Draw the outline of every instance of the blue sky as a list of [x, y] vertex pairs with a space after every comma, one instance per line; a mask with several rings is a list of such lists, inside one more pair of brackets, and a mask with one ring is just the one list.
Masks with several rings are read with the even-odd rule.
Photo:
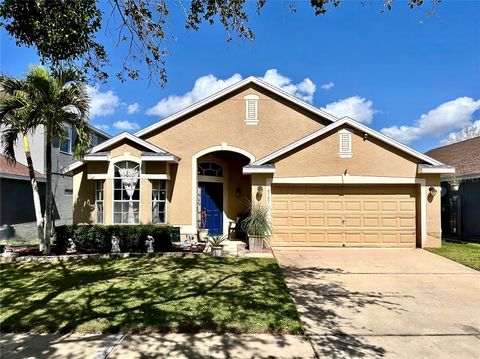
[[[92, 122], [113, 135], [127, 129], [133, 132], [198, 99], [214, 90], [250, 75], [264, 77], [269, 70], [267, 79], [319, 107], [325, 108], [338, 116], [349, 115], [422, 151], [438, 146], [444, 137], [480, 119], [480, 17], [480, 1], [448, 1], [436, 6], [437, 16], [425, 16], [431, 5], [428, 1], [422, 8], [410, 10], [405, 2], [396, 2], [394, 10], [381, 14], [382, 2], [368, 2], [364, 7], [358, 2], [346, 2], [326, 15], [315, 17], [307, 3], [295, 2], [298, 11], [291, 15], [288, 10], [289, 1], [267, 3], [260, 16], [254, 15], [252, 3], [251, 26], [257, 35], [254, 42], [234, 40], [228, 45], [223, 27], [204, 24], [199, 31], [188, 31], [183, 28], [184, 18], [177, 1], [170, 3], [172, 14], [170, 25], [175, 38], [168, 41], [169, 54], [166, 66], [169, 80], [165, 89], [149, 84], [148, 80], [128, 81], [122, 84], [113, 76], [122, 58], [122, 51], [112, 46], [107, 47], [114, 66], [108, 71], [113, 75], [107, 84], [90, 83], [94, 107]], [[34, 50], [16, 47], [15, 42], [1, 29], [1, 72], [17, 76], [25, 72], [29, 64], [39, 62]]]

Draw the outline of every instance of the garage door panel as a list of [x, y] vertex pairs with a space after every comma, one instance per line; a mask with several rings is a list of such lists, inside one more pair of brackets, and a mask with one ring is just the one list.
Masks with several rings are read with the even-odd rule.
[[277, 246], [287, 245], [302, 246], [356, 246], [379, 247], [414, 247], [416, 241], [415, 186], [329, 186], [309, 185], [305, 186], [289, 185], [273, 185], [272, 190], [272, 209], [271, 213], [273, 228], [272, 245]]

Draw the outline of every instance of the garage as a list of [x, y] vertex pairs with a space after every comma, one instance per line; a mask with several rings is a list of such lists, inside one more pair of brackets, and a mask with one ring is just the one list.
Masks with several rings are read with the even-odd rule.
[[271, 240], [271, 246], [319, 246], [342, 247], [376, 247], [409, 248], [416, 247], [416, 189], [414, 185], [312, 185], [284, 185], [272, 184], [271, 201], [271, 217], [273, 228], [273, 233]]

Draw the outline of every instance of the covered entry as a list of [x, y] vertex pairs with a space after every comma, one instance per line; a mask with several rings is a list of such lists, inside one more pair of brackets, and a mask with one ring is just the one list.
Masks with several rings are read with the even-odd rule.
[[330, 185], [277, 185], [272, 185], [271, 215], [273, 230], [273, 235], [271, 239], [273, 246], [314, 246], [387, 247], [416, 247], [416, 190], [414, 185], [344, 185], [340, 186]]

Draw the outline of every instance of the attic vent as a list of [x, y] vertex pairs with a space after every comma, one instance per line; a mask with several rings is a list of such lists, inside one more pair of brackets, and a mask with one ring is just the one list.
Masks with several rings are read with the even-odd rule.
[[257, 125], [258, 123], [258, 104], [259, 96], [255, 95], [248, 95], [244, 97], [245, 101], [246, 111], [246, 116], [245, 121], [246, 125]]
[[339, 157], [342, 158], [351, 158], [352, 156], [352, 132], [347, 129], [343, 129], [338, 132], [339, 134]]

